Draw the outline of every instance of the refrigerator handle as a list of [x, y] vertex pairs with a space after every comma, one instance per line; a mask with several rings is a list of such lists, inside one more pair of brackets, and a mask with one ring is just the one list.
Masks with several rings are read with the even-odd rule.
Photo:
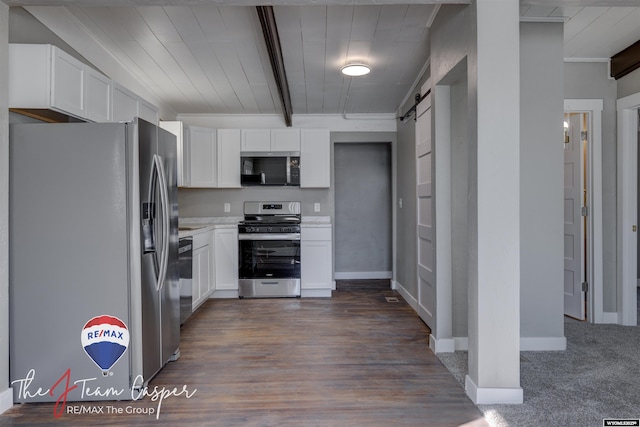
[[168, 186], [162, 158], [158, 155], [154, 155], [154, 161], [159, 180], [160, 188], [160, 206], [162, 210], [162, 239], [161, 260], [158, 281], [156, 285], [156, 289], [159, 290], [163, 287], [168, 267], [170, 228], [170, 211], [168, 193]]

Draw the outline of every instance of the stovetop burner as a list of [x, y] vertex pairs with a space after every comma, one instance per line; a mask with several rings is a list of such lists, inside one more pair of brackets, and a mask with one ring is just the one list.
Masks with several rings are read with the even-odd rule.
[[301, 222], [301, 218], [298, 216], [274, 215], [270, 216], [245, 216], [244, 220], [239, 222], [242, 224], [248, 225], [263, 224], [281, 224], [285, 225], [294, 224], [298, 224]]

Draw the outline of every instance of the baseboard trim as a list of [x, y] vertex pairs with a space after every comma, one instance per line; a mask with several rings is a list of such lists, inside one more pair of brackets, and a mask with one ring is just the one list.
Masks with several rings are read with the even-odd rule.
[[396, 281], [392, 281], [391, 285], [394, 290], [398, 291], [405, 301], [418, 313], [418, 304], [417, 299], [412, 296], [400, 283]]
[[468, 337], [455, 337], [453, 338], [455, 345], [455, 350], [458, 351], [468, 351]]
[[432, 333], [429, 338], [429, 346], [432, 351], [436, 354], [441, 353], [452, 353], [456, 351], [468, 351], [468, 337], [458, 337], [437, 339]]
[[13, 390], [12, 388], [8, 388], [8, 389], [1, 393], [0, 394], [0, 414], [1, 414], [12, 408], [13, 404]]
[[523, 390], [521, 387], [513, 388], [494, 388], [478, 387], [467, 374], [465, 380], [465, 392], [475, 405], [484, 404], [523, 404]]
[[333, 277], [337, 280], [347, 280], [370, 279], [392, 279], [392, 271], [378, 271], [376, 272], [335, 272]]
[[620, 322], [619, 314], [616, 312], [603, 312], [602, 315], [602, 324], [619, 324]]
[[562, 351], [566, 350], [567, 344], [566, 337], [520, 337], [520, 351]]
[[330, 289], [304, 289], [302, 290], [301, 291], [301, 297], [305, 298], [308, 297], [317, 297], [324, 298], [331, 297], [332, 295], [332, 290]]
[[238, 297], [238, 290], [216, 290], [210, 294], [208, 298], [215, 299], [237, 299]]

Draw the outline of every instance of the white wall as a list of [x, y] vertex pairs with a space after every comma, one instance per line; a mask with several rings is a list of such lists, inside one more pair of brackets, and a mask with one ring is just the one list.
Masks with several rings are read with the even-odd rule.
[[520, 116], [520, 141], [521, 199], [520, 203], [521, 261], [521, 333], [524, 350], [563, 350], [566, 346], [563, 323], [563, 259], [563, 193], [564, 188], [562, 132], [563, 102], [563, 23], [520, 23], [520, 89], [521, 93]]
[[0, 1], [0, 414], [12, 406], [13, 394], [8, 388], [9, 382], [9, 319], [8, 288], [9, 281], [8, 260], [9, 254], [8, 249], [9, 227], [8, 211], [9, 181], [8, 136], [8, 107], [7, 103], [8, 95], [8, 21], [9, 7]]

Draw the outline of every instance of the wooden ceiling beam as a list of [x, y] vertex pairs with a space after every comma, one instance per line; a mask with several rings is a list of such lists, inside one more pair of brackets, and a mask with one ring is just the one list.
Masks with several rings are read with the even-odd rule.
[[288, 127], [292, 127], [292, 106], [289, 88], [283, 59], [281, 46], [274, 14], [272, 6], [255, 6], [260, 20], [267, 49], [274, 76], [282, 105], [285, 122]]
[[610, 66], [611, 70], [611, 77], [618, 79], [626, 75], [639, 68], [640, 68], [640, 41], [638, 41], [633, 44], [620, 52], [619, 52], [611, 57], [611, 62]]

